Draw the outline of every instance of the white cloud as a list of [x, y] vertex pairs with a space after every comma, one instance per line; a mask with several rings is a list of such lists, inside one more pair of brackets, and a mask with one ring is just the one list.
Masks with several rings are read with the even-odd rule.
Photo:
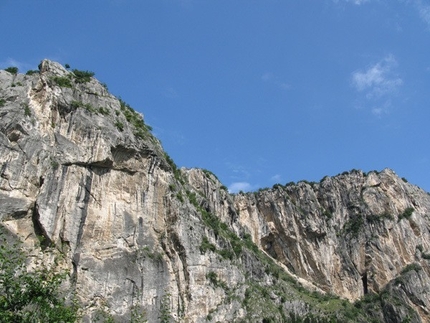
[[396, 92], [397, 90], [403, 83], [402, 79], [394, 71], [398, 64], [394, 56], [390, 54], [377, 63], [369, 67], [364, 71], [357, 71], [352, 73], [352, 84], [358, 92], [366, 92], [366, 98], [371, 99], [378, 98], [388, 94]]
[[398, 93], [400, 87], [403, 83], [403, 81], [396, 72], [398, 64], [394, 56], [390, 54], [385, 57], [378, 62], [370, 66], [366, 69], [353, 72], [351, 76], [351, 85], [360, 93], [361, 99], [358, 101], [361, 101], [360, 106], [364, 105], [365, 106], [371, 105], [370, 110], [374, 116], [381, 117], [389, 113], [392, 107], [392, 97]]
[[247, 192], [253, 189], [253, 187], [250, 183], [246, 182], [233, 182], [228, 188], [229, 192], [232, 193], [237, 193], [241, 191]]

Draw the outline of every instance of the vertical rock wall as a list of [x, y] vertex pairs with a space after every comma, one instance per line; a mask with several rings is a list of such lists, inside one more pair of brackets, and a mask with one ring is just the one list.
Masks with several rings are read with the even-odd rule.
[[[163, 321], [166, 317], [179, 322], [233, 321], [242, 322], [269, 320], [279, 321], [319, 314], [322, 320], [334, 317], [343, 322], [349, 321], [350, 303], [329, 297], [322, 303], [302, 287], [354, 301], [363, 297], [365, 293], [379, 295], [380, 310], [373, 315], [387, 322], [399, 322], [408, 318], [413, 322], [427, 321], [429, 312], [430, 198], [427, 193], [401, 179], [391, 170], [367, 173], [353, 171], [324, 179], [317, 183], [301, 182], [289, 185], [280, 185], [253, 193], [231, 195], [211, 172], [198, 169], [177, 169], [145, 126], [142, 117], [112, 95], [94, 77], [84, 83], [56, 62], [42, 61], [39, 74], [17, 76], [0, 70], [0, 204], [0, 222], [33, 249], [52, 247], [62, 256], [70, 274], [70, 286], [76, 293], [83, 308], [83, 321], [95, 321], [96, 314], [104, 311], [118, 322], [128, 322], [134, 313], [144, 312], [149, 322]], [[351, 321], [368, 322], [364, 312], [357, 312]], [[403, 305], [395, 304], [385, 294], [393, 295]], [[336, 304], [340, 309], [325, 307], [324, 303]]]

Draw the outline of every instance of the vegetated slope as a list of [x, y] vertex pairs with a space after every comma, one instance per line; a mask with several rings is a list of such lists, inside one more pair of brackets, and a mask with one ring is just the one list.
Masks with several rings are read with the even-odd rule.
[[429, 232], [430, 196], [422, 190], [402, 180], [391, 170], [366, 174], [358, 170], [327, 178], [318, 183], [301, 182], [245, 194], [231, 195], [210, 171], [196, 169], [178, 169], [145, 124], [142, 117], [123, 101], [116, 98], [87, 71], [67, 70], [57, 63], [45, 60], [41, 63], [39, 72], [26, 75], [0, 71], [0, 156], [1, 166], [0, 189], [0, 219], [4, 227], [23, 241], [28, 250], [45, 250], [42, 256], [48, 259], [55, 253], [62, 255], [69, 272], [69, 288], [76, 293], [84, 321], [96, 321], [105, 318], [120, 322], [137, 321], [143, 317], [150, 322], [339, 322], [424, 322], [429, 319], [429, 271], [430, 245]]

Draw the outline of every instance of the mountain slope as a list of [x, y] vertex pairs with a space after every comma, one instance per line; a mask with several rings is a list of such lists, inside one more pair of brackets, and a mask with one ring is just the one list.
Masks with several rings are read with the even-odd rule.
[[76, 292], [85, 322], [96, 321], [101, 312], [119, 322], [129, 322], [136, 312], [143, 313], [149, 322], [302, 322], [427, 322], [429, 315], [430, 201], [427, 193], [401, 179], [391, 170], [367, 173], [353, 171], [325, 178], [319, 183], [301, 182], [245, 194], [231, 195], [211, 172], [198, 169], [178, 169], [145, 124], [142, 117], [123, 101], [114, 97], [88, 71], [68, 70], [57, 63], [46, 60], [41, 63], [39, 72], [25, 75], [0, 71], [0, 193], [2, 225], [24, 242], [29, 252], [44, 251], [41, 256], [49, 260], [54, 252], [62, 256], [64, 266], [69, 272], [68, 288]]

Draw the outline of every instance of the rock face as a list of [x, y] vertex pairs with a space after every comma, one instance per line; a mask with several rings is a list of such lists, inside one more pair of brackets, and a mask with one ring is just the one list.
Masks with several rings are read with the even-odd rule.
[[45, 60], [41, 64], [39, 73], [24, 75], [0, 71], [0, 220], [3, 226], [23, 241], [29, 250], [44, 250], [45, 254], [61, 254], [70, 273], [69, 285], [82, 307], [82, 322], [97, 322], [101, 314], [118, 322], [129, 322], [141, 314], [150, 322], [299, 322], [306, 319], [310, 322], [430, 322], [430, 195], [400, 178], [390, 169], [365, 173], [355, 170], [323, 179], [318, 183], [301, 182], [245, 194], [230, 195], [212, 172], [199, 169], [178, 169], [143, 122], [142, 116], [111, 94], [88, 72], [67, 70], [57, 63]]

